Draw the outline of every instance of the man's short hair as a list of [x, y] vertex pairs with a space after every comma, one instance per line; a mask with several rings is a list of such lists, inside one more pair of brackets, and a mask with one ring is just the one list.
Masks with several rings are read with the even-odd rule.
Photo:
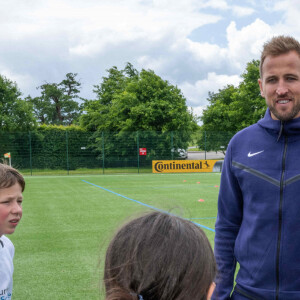
[[273, 38], [264, 44], [262, 54], [261, 52], [260, 69], [260, 76], [262, 79], [262, 68], [264, 61], [267, 56], [277, 56], [283, 54], [285, 54], [291, 51], [296, 51], [300, 58], [300, 43], [294, 38], [290, 36], [287, 36], [282, 35], [274, 37]]

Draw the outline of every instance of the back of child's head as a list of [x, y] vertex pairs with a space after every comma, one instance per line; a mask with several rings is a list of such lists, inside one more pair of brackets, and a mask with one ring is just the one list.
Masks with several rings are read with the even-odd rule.
[[214, 279], [216, 272], [216, 265], [212, 249], [206, 235], [198, 226], [191, 222], [175, 216], [159, 212], [152, 212], [131, 221], [119, 230], [109, 245], [106, 255], [104, 278], [107, 300], [134, 300], [138, 299], [151, 300], [188, 300], [195, 299], [199, 300], [207, 298], [208, 291]]
[[22, 192], [24, 191], [25, 187], [25, 181], [22, 175], [15, 169], [5, 164], [1, 164], [0, 162], [0, 189], [8, 188], [12, 186], [17, 183], [21, 186]]

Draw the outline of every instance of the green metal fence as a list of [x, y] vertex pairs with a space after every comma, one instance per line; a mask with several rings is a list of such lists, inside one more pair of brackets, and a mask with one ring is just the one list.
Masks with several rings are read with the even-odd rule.
[[115, 172], [151, 172], [152, 160], [173, 159], [180, 159], [179, 153], [176, 149], [187, 149], [191, 143], [191, 139], [194, 138], [194, 143], [201, 147], [203, 151], [218, 150], [226, 151], [228, 142], [234, 133], [218, 133], [214, 134], [205, 132], [193, 133], [172, 131], [163, 133], [150, 131], [122, 132], [92, 132], [57, 130], [46, 130], [44, 131], [4, 133], [0, 131], [0, 157], [4, 160], [4, 153], [11, 153], [11, 164], [20, 170], [26, 175], [53, 174], [78, 174], [83, 173], [94, 174], [103, 174]]

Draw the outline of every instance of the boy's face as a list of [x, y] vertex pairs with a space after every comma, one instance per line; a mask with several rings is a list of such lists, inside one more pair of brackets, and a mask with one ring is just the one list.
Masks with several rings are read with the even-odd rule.
[[12, 186], [8, 188], [0, 189], [0, 236], [4, 234], [12, 234], [17, 226], [22, 216], [22, 202], [23, 200], [21, 186], [17, 183]]

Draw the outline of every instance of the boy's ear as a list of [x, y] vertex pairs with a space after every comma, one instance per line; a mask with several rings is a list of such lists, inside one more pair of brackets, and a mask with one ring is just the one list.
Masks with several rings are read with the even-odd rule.
[[209, 291], [208, 289], [207, 300], [209, 300], [210, 299], [213, 293], [216, 286], [216, 285], [213, 281], [212, 284], [210, 286]]

